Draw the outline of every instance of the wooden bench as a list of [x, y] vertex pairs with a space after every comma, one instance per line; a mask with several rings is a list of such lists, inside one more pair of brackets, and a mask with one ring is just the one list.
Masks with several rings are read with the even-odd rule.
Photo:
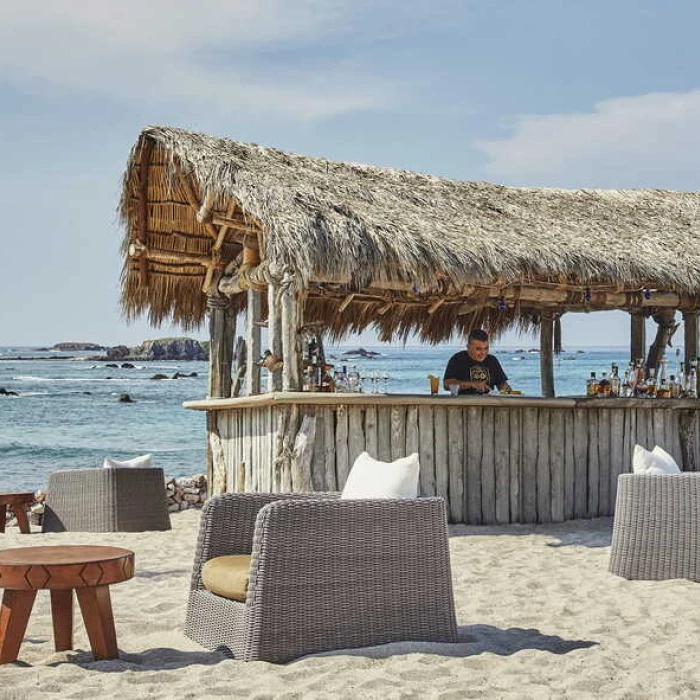
[[0, 492], [0, 533], [5, 533], [6, 515], [8, 505], [16, 517], [21, 534], [30, 534], [30, 529], [26, 511], [30, 507], [34, 500], [34, 492]]

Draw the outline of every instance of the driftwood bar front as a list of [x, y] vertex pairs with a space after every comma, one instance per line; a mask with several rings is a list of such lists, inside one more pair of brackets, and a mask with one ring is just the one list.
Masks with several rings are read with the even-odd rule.
[[[659, 443], [687, 470], [695, 470], [700, 463], [697, 436], [700, 414], [697, 400], [677, 400], [496, 397], [433, 397], [413, 395], [339, 394], [281, 392], [241, 398], [191, 401], [185, 407], [215, 413], [220, 449], [215, 450], [214, 477], [228, 491], [341, 490], [354, 460], [364, 449], [384, 461], [419, 452], [421, 494], [445, 496], [451, 521], [469, 523], [549, 522], [612, 515], [618, 475], [629, 470], [635, 443], [650, 448]], [[291, 420], [300, 426], [294, 445], [282, 445], [278, 427]]]

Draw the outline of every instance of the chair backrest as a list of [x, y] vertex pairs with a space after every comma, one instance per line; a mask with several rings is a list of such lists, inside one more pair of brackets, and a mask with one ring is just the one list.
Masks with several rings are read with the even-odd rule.
[[246, 605], [248, 610], [246, 648], [263, 658], [283, 660], [290, 649], [303, 647], [306, 651], [357, 646], [400, 639], [428, 639], [431, 630], [435, 630], [456, 629], [445, 505], [442, 497], [393, 500], [342, 500], [296, 499], [272, 502], [260, 509], [255, 528], [251, 574]]

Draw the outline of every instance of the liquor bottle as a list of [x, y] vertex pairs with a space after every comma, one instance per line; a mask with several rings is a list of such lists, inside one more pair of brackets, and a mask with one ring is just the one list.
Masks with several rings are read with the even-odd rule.
[[598, 383], [595, 372], [591, 372], [590, 377], [586, 383], [586, 397], [592, 397], [597, 396], [598, 392]]
[[656, 377], [656, 372], [655, 368], [651, 367], [649, 369], [649, 376], [646, 383], [647, 385], [647, 396], [651, 398], [656, 398], [658, 389]]
[[657, 390], [657, 398], [662, 399], [666, 399], [671, 398], [671, 386], [664, 377], [660, 383]]
[[621, 388], [621, 397], [628, 398], [633, 395], [633, 389], [630, 383], [630, 369], [625, 369], [623, 381]]
[[675, 352], [676, 358], [676, 371], [675, 375], [678, 381], [679, 379], [681, 386], [683, 383], [683, 364], [681, 360], [681, 352], [680, 348], [676, 348]]
[[677, 381], [676, 375], [670, 375], [669, 382], [670, 394], [670, 398], [679, 398], [681, 394], [682, 389], [681, 385]]
[[660, 364], [659, 371], [657, 377], [657, 386], [660, 387], [663, 381], [668, 379], [667, 370], [668, 361], [665, 357], [660, 360]]
[[620, 387], [621, 387], [619, 375], [619, 370], [617, 365], [613, 363], [612, 365], [610, 382], [611, 386], [611, 396], [616, 397], [620, 397]]
[[637, 380], [637, 376], [635, 363], [631, 360], [628, 367], [629, 376], [630, 396], [634, 396]]
[[697, 385], [697, 361], [693, 360], [690, 364], [691, 365], [688, 378], [686, 396], [689, 398], [698, 398]]
[[598, 397], [609, 397], [611, 394], [611, 382], [607, 378], [607, 372], [602, 372], [602, 376], [600, 381], [598, 384]]

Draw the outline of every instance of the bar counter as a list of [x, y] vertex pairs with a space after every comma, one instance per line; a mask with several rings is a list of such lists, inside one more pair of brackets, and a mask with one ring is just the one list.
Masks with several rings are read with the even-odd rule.
[[414, 452], [419, 452], [421, 494], [445, 496], [451, 521], [470, 523], [549, 522], [612, 515], [619, 473], [630, 471], [633, 448], [637, 443], [651, 450], [657, 444], [669, 451], [685, 471], [695, 471], [700, 463], [697, 435], [700, 428], [700, 402], [696, 399], [636, 399], [571, 397], [553, 398], [497, 395], [477, 396], [275, 392], [240, 398], [188, 401], [185, 408], [207, 411], [212, 464], [210, 479], [214, 491], [274, 491], [341, 490], [354, 459], [364, 450], [386, 462]]

